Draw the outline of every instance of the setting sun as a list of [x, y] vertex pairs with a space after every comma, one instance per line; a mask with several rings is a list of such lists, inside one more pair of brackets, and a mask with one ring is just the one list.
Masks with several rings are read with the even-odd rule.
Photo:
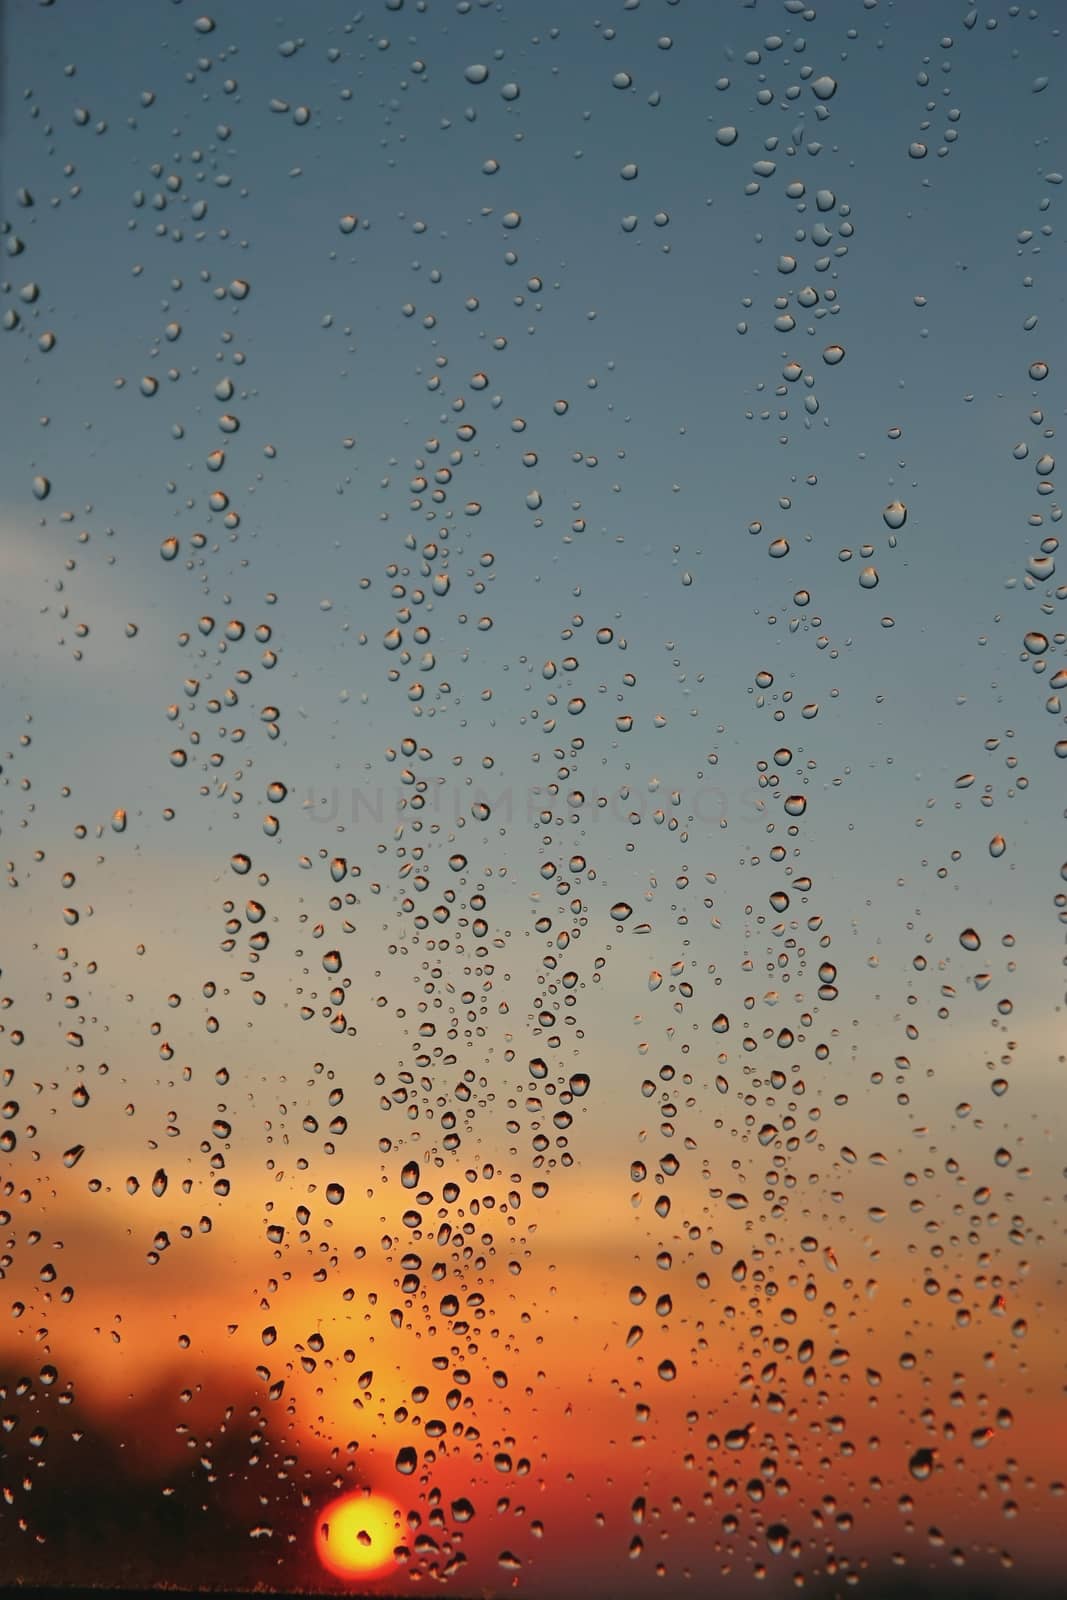
[[384, 1574], [395, 1566], [394, 1550], [403, 1540], [400, 1510], [389, 1499], [366, 1490], [358, 1490], [343, 1495], [329, 1503], [318, 1516], [315, 1529], [315, 1550], [323, 1565], [334, 1575], [342, 1577], [372, 1577]]

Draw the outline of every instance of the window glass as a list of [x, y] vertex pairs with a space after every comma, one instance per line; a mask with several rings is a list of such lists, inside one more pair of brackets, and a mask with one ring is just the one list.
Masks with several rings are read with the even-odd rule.
[[0, 544], [2, 951], [0, 958], [0, 1570], [6, 1583], [533, 1596], [1054, 1593], [1063, 1575], [1065, 641], [1055, 437], [1064, 409], [1062, 10], [860, 0], [309, 0], [281, 8], [254, 0], [10, 0], [5, 9]]

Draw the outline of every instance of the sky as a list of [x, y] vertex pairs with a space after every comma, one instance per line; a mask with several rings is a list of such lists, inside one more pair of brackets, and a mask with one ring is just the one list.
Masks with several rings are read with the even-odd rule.
[[[2, 1561], [17, 1581], [398, 1593], [430, 1580], [457, 1595], [764, 1592], [1036, 1591], [1061, 1579], [1062, 1408], [1064, 635], [1057, 570], [1056, 423], [1063, 410], [1062, 27], [1054, 5], [970, 11], [953, 3], [388, 0], [353, 7], [9, 0], [4, 9], [0, 598], [4, 1289], [0, 1365], [9, 1464]], [[335, 1500], [349, 1493], [366, 1526], [346, 1554]]]

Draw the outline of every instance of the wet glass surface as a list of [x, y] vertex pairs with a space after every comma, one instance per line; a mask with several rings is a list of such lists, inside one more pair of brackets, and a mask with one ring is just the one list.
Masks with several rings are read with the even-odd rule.
[[1059, 7], [841, 0], [367, 0], [366, 5], [9, 0], [3, 12], [0, 898], [0, 1567], [3, 1582], [556, 1597], [1056, 1594], [1063, 1579], [1065, 643], [1055, 436], [1064, 409], [1063, 14]]

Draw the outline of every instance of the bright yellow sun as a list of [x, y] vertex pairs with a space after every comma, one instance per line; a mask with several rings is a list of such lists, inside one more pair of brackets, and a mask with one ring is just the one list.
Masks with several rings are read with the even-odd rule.
[[331, 1502], [318, 1515], [315, 1526], [315, 1548], [320, 1561], [334, 1575], [342, 1577], [375, 1577], [391, 1571], [395, 1565], [394, 1549], [403, 1542], [402, 1518], [399, 1509], [387, 1498], [364, 1488], [343, 1494]]

